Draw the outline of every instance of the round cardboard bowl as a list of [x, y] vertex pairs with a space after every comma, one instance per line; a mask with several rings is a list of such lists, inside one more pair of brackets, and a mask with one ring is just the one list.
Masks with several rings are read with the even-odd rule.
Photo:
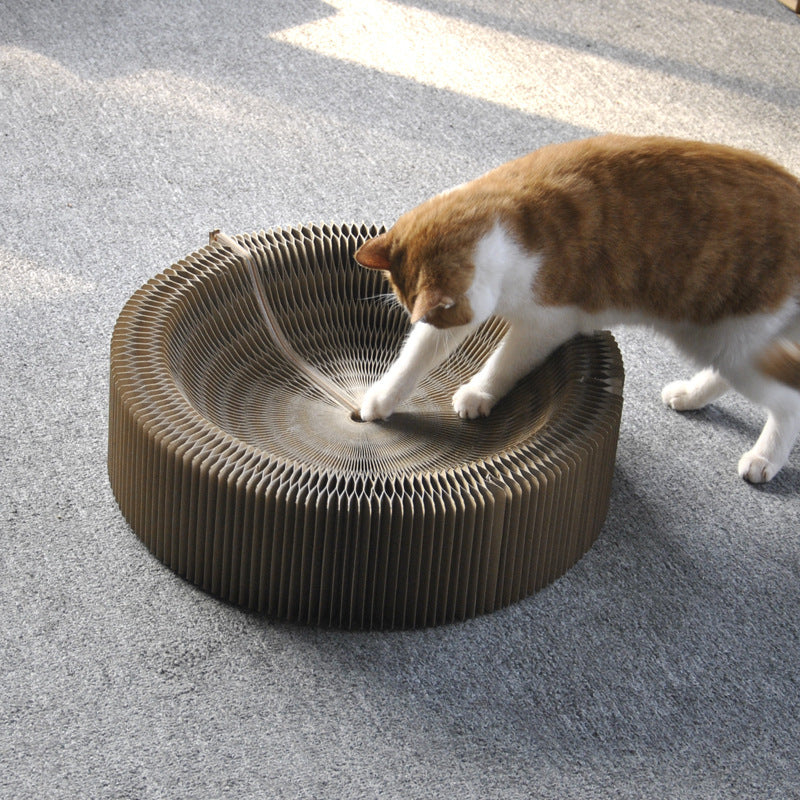
[[[183, 577], [219, 597], [279, 619], [346, 628], [410, 628], [464, 619], [508, 605], [558, 578], [584, 554], [597, 537], [607, 511], [622, 402], [623, 369], [616, 344], [608, 332], [571, 340], [516, 386], [484, 420], [461, 420], [452, 412], [451, 395], [476, 371], [503, 336], [503, 322], [492, 318], [423, 382], [411, 399], [384, 423], [363, 423], [307, 379], [269, 336], [247, 267], [232, 251], [217, 243], [193, 253], [141, 287], [126, 304], [116, 323], [111, 346], [108, 464], [111, 485], [125, 519], [154, 555]], [[362, 242], [380, 231], [375, 226], [341, 225], [276, 230], [236, 237], [252, 256], [263, 292], [294, 352], [337, 384], [354, 402], [390, 365], [408, 330], [407, 314], [389, 299], [382, 274], [357, 267], [352, 256]]]

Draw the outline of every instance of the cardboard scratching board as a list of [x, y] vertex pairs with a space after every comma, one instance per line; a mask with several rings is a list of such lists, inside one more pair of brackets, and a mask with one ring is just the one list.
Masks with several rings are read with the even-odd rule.
[[[451, 395], [476, 371], [503, 336], [503, 322], [489, 319], [386, 423], [358, 423], [348, 409], [391, 363], [408, 331], [408, 315], [384, 296], [389, 290], [381, 273], [357, 267], [352, 256], [362, 241], [381, 232], [375, 227], [343, 225], [279, 230], [237, 237], [251, 264], [218, 241], [192, 254], [148, 282], [129, 299], [116, 322], [111, 347], [108, 467], [111, 485], [125, 518], [154, 555], [182, 576], [215, 595], [277, 618], [352, 628], [414, 627], [468, 618], [512, 603], [559, 577], [585, 553], [598, 534], [607, 510], [622, 402], [623, 371], [617, 346], [609, 333], [573, 339], [524, 380], [484, 420], [460, 420], [451, 408]], [[259, 291], [296, 356], [339, 388], [339, 399], [320, 389], [278, 344], [266, 325]]]

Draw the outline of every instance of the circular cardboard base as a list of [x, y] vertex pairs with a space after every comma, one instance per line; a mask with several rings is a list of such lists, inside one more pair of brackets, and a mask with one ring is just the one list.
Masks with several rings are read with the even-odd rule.
[[[362, 423], [310, 383], [268, 335], [245, 264], [218, 243], [196, 252], [148, 282], [128, 300], [117, 322], [111, 344], [109, 476], [119, 506], [134, 531], [157, 557], [182, 576], [217, 596], [277, 618], [352, 628], [413, 627], [463, 619], [507, 605], [557, 578], [581, 557], [598, 535], [607, 510], [622, 401], [623, 370], [618, 350], [610, 333], [572, 339], [518, 385], [484, 420], [460, 420], [451, 408], [451, 395], [477, 370], [503, 337], [504, 323], [491, 319], [422, 383], [414, 395], [385, 423]], [[383, 275], [357, 267], [352, 254], [378, 228], [346, 225], [289, 229], [236, 237], [253, 254], [268, 302], [296, 353], [336, 383], [355, 403], [392, 362], [408, 329], [408, 315], [388, 298]]]

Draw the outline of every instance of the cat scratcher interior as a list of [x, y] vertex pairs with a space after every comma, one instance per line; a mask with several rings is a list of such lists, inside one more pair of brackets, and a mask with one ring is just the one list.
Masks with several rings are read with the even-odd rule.
[[[503, 335], [503, 323], [491, 319], [421, 385], [413, 397], [385, 423], [361, 423], [351, 413], [364, 389], [383, 373], [395, 356], [409, 327], [407, 314], [387, 300], [383, 274], [356, 266], [352, 255], [379, 228], [345, 225], [282, 230], [237, 237], [250, 262], [220, 240], [192, 254], [148, 282], [130, 298], [117, 320], [110, 349], [109, 479], [124, 517], [154, 555], [182, 576], [215, 595], [276, 618], [351, 628], [390, 628], [423, 626], [468, 618], [512, 603], [559, 577], [585, 553], [598, 534], [607, 510], [622, 402], [623, 371], [617, 346], [609, 333], [577, 338], [565, 345], [499, 403], [488, 419], [460, 420], [451, 409], [451, 395], [482, 363]], [[263, 314], [266, 302], [285, 341], [277, 340]], [[338, 397], [320, 387], [314, 373], [338, 388]]]

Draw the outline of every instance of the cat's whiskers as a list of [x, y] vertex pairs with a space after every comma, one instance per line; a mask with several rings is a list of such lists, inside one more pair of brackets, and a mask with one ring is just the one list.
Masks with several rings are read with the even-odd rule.
[[440, 369], [446, 375], [450, 378], [454, 378], [458, 380], [458, 372], [452, 359], [453, 355], [456, 351], [460, 342], [454, 332], [449, 329], [445, 329], [440, 332], [443, 334], [436, 342], [436, 361], [441, 362]]
[[401, 304], [394, 292], [386, 292], [364, 297], [363, 300], [368, 301], [378, 301], [389, 306], [400, 306]]
[[441, 340], [438, 344], [439, 352], [444, 356], [446, 356], [452, 352], [456, 347], [452, 344], [456, 338], [450, 329], [445, 329], [443, 338]]

